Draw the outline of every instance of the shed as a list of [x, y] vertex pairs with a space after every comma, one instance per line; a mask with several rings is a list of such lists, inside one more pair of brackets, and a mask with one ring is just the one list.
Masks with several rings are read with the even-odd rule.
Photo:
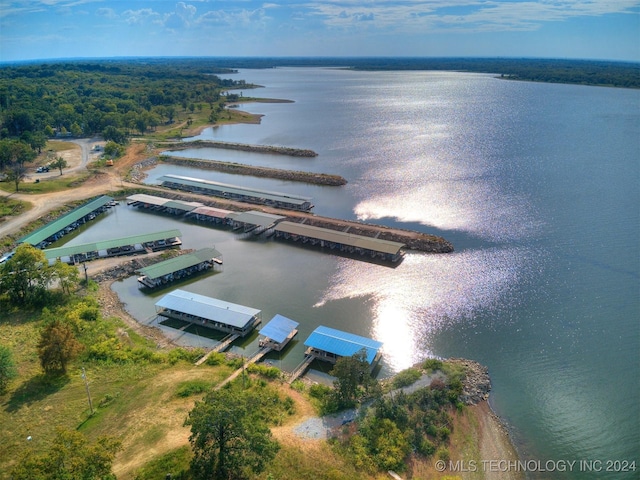
[[328, 361], [334, 363], [338, 358], [352, 356], [364, 349], [366, 354], [366, 360], [372, 367], [378, 362], [380, 355], [381, 342], [324, 326], [318, 326], [311, 334], [303, 344], [308, 347], [307, 353], [319, 359]]

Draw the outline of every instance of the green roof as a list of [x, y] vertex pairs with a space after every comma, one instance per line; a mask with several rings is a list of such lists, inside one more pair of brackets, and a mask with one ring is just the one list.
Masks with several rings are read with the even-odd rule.
[[47, 249], [43, 250], [47, 259], [52, 259], [79, 254], [103, 250], [130, 245], [140, 244], [153, 241], [182, 236], [181, 232], [176, 229], [133, 236], [90, 243]]
[[32, 245], [36, 245], [69, 226], [76, 221], [107, 204], [113, 200], [113, 198], [105, 195], [103, 195], [77, 208], [57, 219], [43, 226], [26, 236], [20, 239], [17, 243], [28, 243]]
[[169, 274], [221, 256], [222, 254], [214, 248], [205, 248], [195, 252], [178, 256], [141, 269], [140, 268], [139, 273], [146, 276], [151, 279], [155, 279]]

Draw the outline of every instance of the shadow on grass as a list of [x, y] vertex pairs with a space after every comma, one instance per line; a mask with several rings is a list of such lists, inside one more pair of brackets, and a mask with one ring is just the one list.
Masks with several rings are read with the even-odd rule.
[[50, 377], [43, 374], [39, 374], [24, 382], [19, 388], [14, 391], [5, 408], [7, 412], [15, 412], [25, 405], [29, 405], [33, 403], [41, 400], [52, 394], [57, 392], [70, 382], [70, 378], [66, 375], [54, 377]]

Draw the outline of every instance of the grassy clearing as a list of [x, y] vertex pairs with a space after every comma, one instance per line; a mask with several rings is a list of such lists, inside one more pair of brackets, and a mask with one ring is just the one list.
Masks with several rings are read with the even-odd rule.
[[[36, 184], [32, 179], [19, 183], [19, 193], [34, 194], [40, 194], [57, 192], [79, 187], [81, 185], [93, 175], [90, 171], [78, 174], [64, 175], [42, 179]], [[10, 193], [15, 192], [15, 183], [5, 181], [0, 183], [0, 189]]]
[[16, 216], [30, 209], [31, 205], [26, 202], [5, 197], [0, 197], [0, 221], [6, 217]]

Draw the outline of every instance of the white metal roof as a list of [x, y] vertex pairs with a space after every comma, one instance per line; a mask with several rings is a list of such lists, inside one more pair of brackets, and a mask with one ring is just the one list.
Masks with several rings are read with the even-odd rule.
[[194, 293], [183, 290], [177, 289], [166, 295], [156, 303], [156, 307], [165, 308], [199, 317], [204, 319], [221, 323], [238, 328], [243, 328], [252, 321], [253, 318], [261, 313], [260, 310], [236, 304]]

